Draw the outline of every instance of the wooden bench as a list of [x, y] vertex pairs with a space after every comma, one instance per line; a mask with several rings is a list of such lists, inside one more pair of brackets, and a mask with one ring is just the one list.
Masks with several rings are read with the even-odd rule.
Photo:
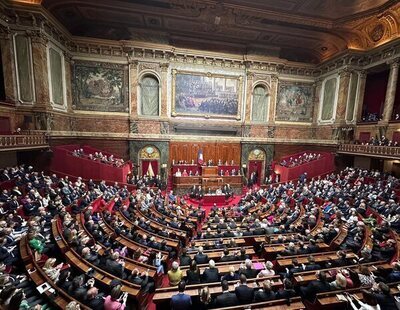
[[[177, 286], [174, 287], [158, 288], [153, 298], [153, 301], [156, 305], [157, 309], [168, 309], [170, 306], [170, 300], [172, 296], [178, 293]], [[222, 288], [220, 282], [216, 282], [214, 283], [207, 283], [187, 285], [185, 290], [185, 294], [187, 294], [193, 298], [199, 296], [199, 290], [207, 285], [212, 296], [218, 295], [222, 293]], [[252, 288], [256, 282], [260, 287], [265, 279], [272, 280], [272, 287], [277, 289], [283, 286], [283, 284], [279, 277], [280, 276], [273, 276], [271, 277], [265, 277], [257, 279], [256, 278], [247, 280], [247, 284]], [[239, 281], [229, 281], [229, 291], [235, 291], [235, 285]]]
[[54, 281], [50, 279], [36, 261], [35, 261], [33, 253], [29, 245], [28, 241], [27, 236], [23, 236], [20, 240], [19, 247], [22, 259], [30, 279], [35, 283], [36, 287], [38, 287], [47, 282], [56, 293], [56, 294], [51, 293], [50, 290], [46, 290], [43, 294], [50, 303], [54, 306], [60, 309], [65, 309], [67, 304], [73, 301], [78, 302], [81, 309], [88, 310], [91, 309], [86, 306], [71, 296], [66, 292], [57, 286]]

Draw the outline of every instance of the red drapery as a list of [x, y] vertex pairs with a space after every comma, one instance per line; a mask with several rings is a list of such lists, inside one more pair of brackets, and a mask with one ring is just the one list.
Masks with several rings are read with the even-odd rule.
[[359, 136], [359, 140], [362, 144], [363, 143], [369, 142], [371, 134], [369, 133], [371, 132], [360, 132]]
[[389, 74], [389, 70], [384, 70], [386, 71], [375, 73], [371, 73], [367, 75], [364, 99], [363, 106], [363, 116], [367, 113], [375, 113], [381, 116], [383, 109], [383, 105], [385, 101], [387, 85], [388, 81]]
[[145, 176], [147, 172], [150, 164], [151, 162], [152, 168], [154, 175], [157, 175], [158, 173], [158, 161], [156, 160], [143, 160], [142, 158], [142, 177], [144, 174]]

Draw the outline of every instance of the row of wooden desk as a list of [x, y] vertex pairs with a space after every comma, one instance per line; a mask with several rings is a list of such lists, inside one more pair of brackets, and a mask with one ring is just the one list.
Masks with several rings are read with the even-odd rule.
[[[199, 186], [206, 187], [208, 182], [209, 186], [211, 183], [206, 180], [212, 178], [216, 179], [217, 178], [222, 180], [222, 185], [229, 184], [233, 188], [242, 187], [242, 176], [220, 176], [216, 175], [214, 176], [180, 176], [182, 177], [173, 176], [173, 187], [178, 189], [182, 188], [186, 189], [190, 188], [194, 186]], [[204, 189], [207, 190], [207, 188]]]

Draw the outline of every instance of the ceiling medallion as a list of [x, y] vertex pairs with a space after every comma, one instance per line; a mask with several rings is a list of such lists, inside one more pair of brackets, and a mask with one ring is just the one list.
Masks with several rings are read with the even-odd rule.
[[377, 24], [372, 30], [369, 35], [370, 35], [370, 38], [375, 42], [377, 42], [382, 39], [382, 38], [384, 34], [384, 29], [385, 31], [383, 24]]

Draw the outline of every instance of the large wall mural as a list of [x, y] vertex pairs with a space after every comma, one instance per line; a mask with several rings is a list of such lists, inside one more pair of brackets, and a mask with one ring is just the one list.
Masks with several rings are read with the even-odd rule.
[[128, 102], [129, 98], [128, 89], [128, 66], [121, 64], [106, 63], [85, 61], [76, 61], [73, 66], [72, 82], [73, 88], [73, 108], [77, 110], [111, 112], [129, 112], [129, 106]]
[[172, 116], [199, 116], [212, 117], [235, 118], [240, 118], [241, 103], [242, 97], [242, 82], [243, 78], [240, 76], [230, 76], [205, 73], [188, 72], [173, 70], [172, 101]]
[[278, 121], [303, 122], [311, 122], [313, 114], [313, 104], [314, 88], [312, 84], [300, 83], [284, 81], [280, 81], [278, 87], [278, 95], [276, 107], [276, 111], [275, 120]]

